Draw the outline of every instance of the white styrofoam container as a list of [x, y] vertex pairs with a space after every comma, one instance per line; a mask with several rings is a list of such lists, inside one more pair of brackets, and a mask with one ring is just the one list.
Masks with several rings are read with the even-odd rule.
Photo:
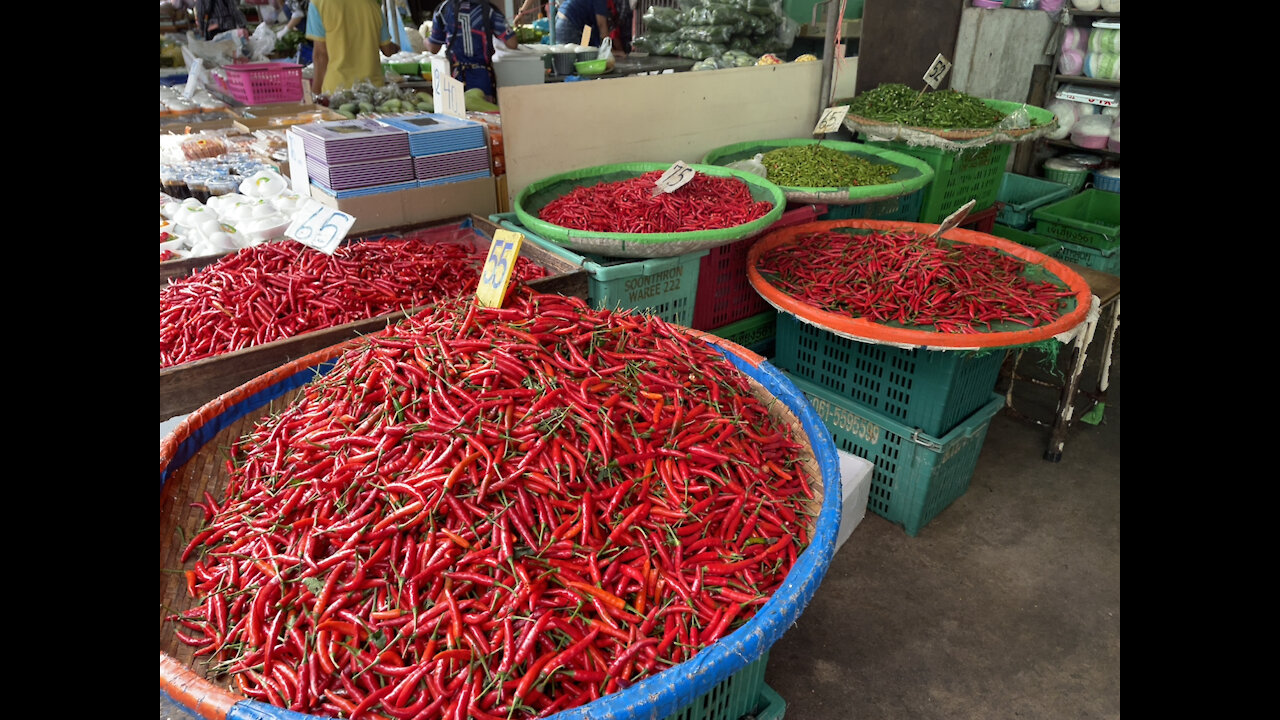
[[837, 537], [835, 551], [839, 551], [840, 547], [845, 543], [866, 514], [874, 464], [867, 460], [837, 448], [841, 473], [842, 513], [840, 526]]

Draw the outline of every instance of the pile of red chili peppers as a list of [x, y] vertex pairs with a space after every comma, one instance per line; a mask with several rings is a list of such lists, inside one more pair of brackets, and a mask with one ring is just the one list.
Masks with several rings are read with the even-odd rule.
[[528, 718], [582, 705], [691, 657], [747, 621], [774, 592], [807, 544], [817, 506], [790, 427], [770, 417], [764, 401], [752, 394], [747, 378], [715, 350], [654, 316], [591, 309], [580, 299], [519, 291], [502, 310], [450, 299], [363, 340], [283, 411], [262, 421], [232, 449], [228, 491], [201, 504], [206, 520], [183, 554], [198, 558], [186, 577], [194, 608], [171, 616], [180, 638], [244, 695], [294, 710], [361, 718]]
[[698, 173], [686, 184], [672, 192], [653, 195], [656, 180], [663, 175], [663, 171], [652, 171], [630, 179], [578, 187], [545, 205], [538, 214], [540, 219], [563, 228], [612, 233], [676, 233], [736, 227], [764, 217], [774, 208], [771, 202], [754, 200], [747, 184], [738, 178], [714, 176]]
[[874, 232], [859, 234], [830, 231], [801, 235], [792, 242], [774, 248], [761, 255], [757, 268], [770, 284], [806, 303], [823, 310], [881, 323], [895, 323], [905, 326], [930, 326], [940, 333], [975, 333], [992, 330], [995, 323], [1015, 323], [1029, 327], [1057, 320], [1072, 292], [1047, 281], [1026, 278], [1027, 262], [985, 246], [948, 241], [909, 231]]
[[[423, 305], [440, 298], [474, 293], [487, 254], [468, 243], [427, 241], [411, 238], [368, 239], [342, 245], [330, 256], [296, 242], [267, 243], [240, 250], [181, 279], [175, 279], [160, 290], [160, 368], [164, 368], [318, 330]], [[520, 257], [512, 273], [512, 284], [546, 276], [546, 269]]]

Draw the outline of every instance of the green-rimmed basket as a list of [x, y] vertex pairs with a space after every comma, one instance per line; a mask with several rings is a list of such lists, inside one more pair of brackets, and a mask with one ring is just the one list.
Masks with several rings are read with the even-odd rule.
[[708, 250], [764, 231], [781, 217], [788, 200], [779, 186], [755, 175], [715, 165], [695, 164], [689, 166], [697, 172], [712, 176], [736, 178], [746, 183], [753, 199], [772, 203], [773, 207], [766, 215], [748, 223], [727, 228], [671, 233], [645, 233], [601, 232], [571, 229], [541, 220], [538, 214], [546, 205], [579, 187], [626, 180], [654, 171], [665, 171], [671, 167], [666, 163], [627, 163], [591, 167], [549, 177], [529, 185], [516, 197], [513, 208], [520, 224], [547, 240], [570, 249], [615, 257], [646, 258], [672, 257], [700, 250]]
[[1046, 135], [1057, 127], [1056, 116], [1048, 110], [1023, 103], [980, 98], [984, 104], [1007, 115], [1024, 108], [1029, 115], [1030, 125], [1025, 128], [1006, 129], [996, 128], [931, 128], [907, 125], [862, 117], [851, 113], [846, 116], [843, 124], [853, 133], [863, 133], [872, 139], [904, 141], [913, 144], [930, 145], [952, 149], [982, 146], [992, 142], [1014, 143], [1037, 139]]
[[921, 160], [906, 154], [861, 143], [797, 138], [744, 142], [726, 146], [707, 152], [702, 163], [713, 165], [727, 165], [781, 148], [820, 145], [877, 165], [892, 165], [899, 168], [890, 183], [874, 185], [842, 187], [803, 187], [779, 185], [788, 201], [802, 203], [815, 203], [831, 205], [851, 205], [871, 203], [908, 195], [929, 185], [935, 176], [933, 168]]

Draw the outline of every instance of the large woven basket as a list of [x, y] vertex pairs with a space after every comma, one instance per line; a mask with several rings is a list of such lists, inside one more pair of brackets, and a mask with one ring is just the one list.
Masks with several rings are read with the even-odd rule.
[[[190, 506], [207, 491], [217, 497], [226, 484], [225, 449], [267, 414], [281, 410], [300, 394], [305, 384], [329, 371], [341, 354], [360, 345], [364, 339], [354, 339], [301, 358], [229, 392], [187, 417], [160, 445], [161, 616], [160, 690], [184, 707], [208, 719], [273, 718], [279, 720], [315, 720], [318, 716], [296, 713], [253, 700], [214, 684], [192, 658], [192, 649], [177, 640], [165, 615], [189, 607], [179, 561], [184, 543], [201, 520], [200, 511]], [[559, 720], [580, 719], [666, 718], [688, 706], [690, 700], [718, 686], [763, 656], [796, 619], [813, 596], [829, 565], [840, 520], [839, 468], [832, 437], [803, 394], [787, 378], [758, 355], [731, 342], [692, 330], [688, 331], [712, 344], [749, 378], [755, 394], [768, 402], [771, 415], [802, 431], [806, 447], [803, 460], [814, 489], [811, 542], [800, 555], [780, 587], [746, 624], [685, 661], [597, 701], [550, 716]]]

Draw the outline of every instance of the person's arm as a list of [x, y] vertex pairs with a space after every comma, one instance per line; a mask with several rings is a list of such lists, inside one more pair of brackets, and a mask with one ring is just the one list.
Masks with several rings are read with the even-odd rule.
[[399, 45], [392, 41], [389, 31], [384, 20], [382, 24], [380, 39], [381, 43], [379, 47], [383, 55], [388, 56], [394, 55], [400, 51]]
[[318, 8], [313, 7], [306, 13], [306, 26], [305, 37], [313, 42], [312, 60], [313, 64], [312, 90], [315, 95], [321, 95], [329, 58], [327, 50], [326, 33]]
[[604, 38], [609, 37], [609, 30], [608, 17], [598, 14], [595, 16], [597, 28], [593, 33], [594, 46], [601, 44]]
[[438, 53], [446, 39], [445, 28], [442, 16], [443, 4], [433, 15], [431, 19], [432, 24], [431, 29], [428, 35], [425, 39], [425, 47], [428, 52], [432, 54]]
[[523, 17], [530, 16], [536, 18], [540, 11], [540, 4], [539, 0], [525, 0], [521, 7], [514, 16], [513, 22], [518, 24]]
[[312, 58], [313, 64], [312, 93], [316, 95], [321, 95], [329, 57], [327, 51], [327, 43], [323, 40], [313, 40], [313, 54]]

